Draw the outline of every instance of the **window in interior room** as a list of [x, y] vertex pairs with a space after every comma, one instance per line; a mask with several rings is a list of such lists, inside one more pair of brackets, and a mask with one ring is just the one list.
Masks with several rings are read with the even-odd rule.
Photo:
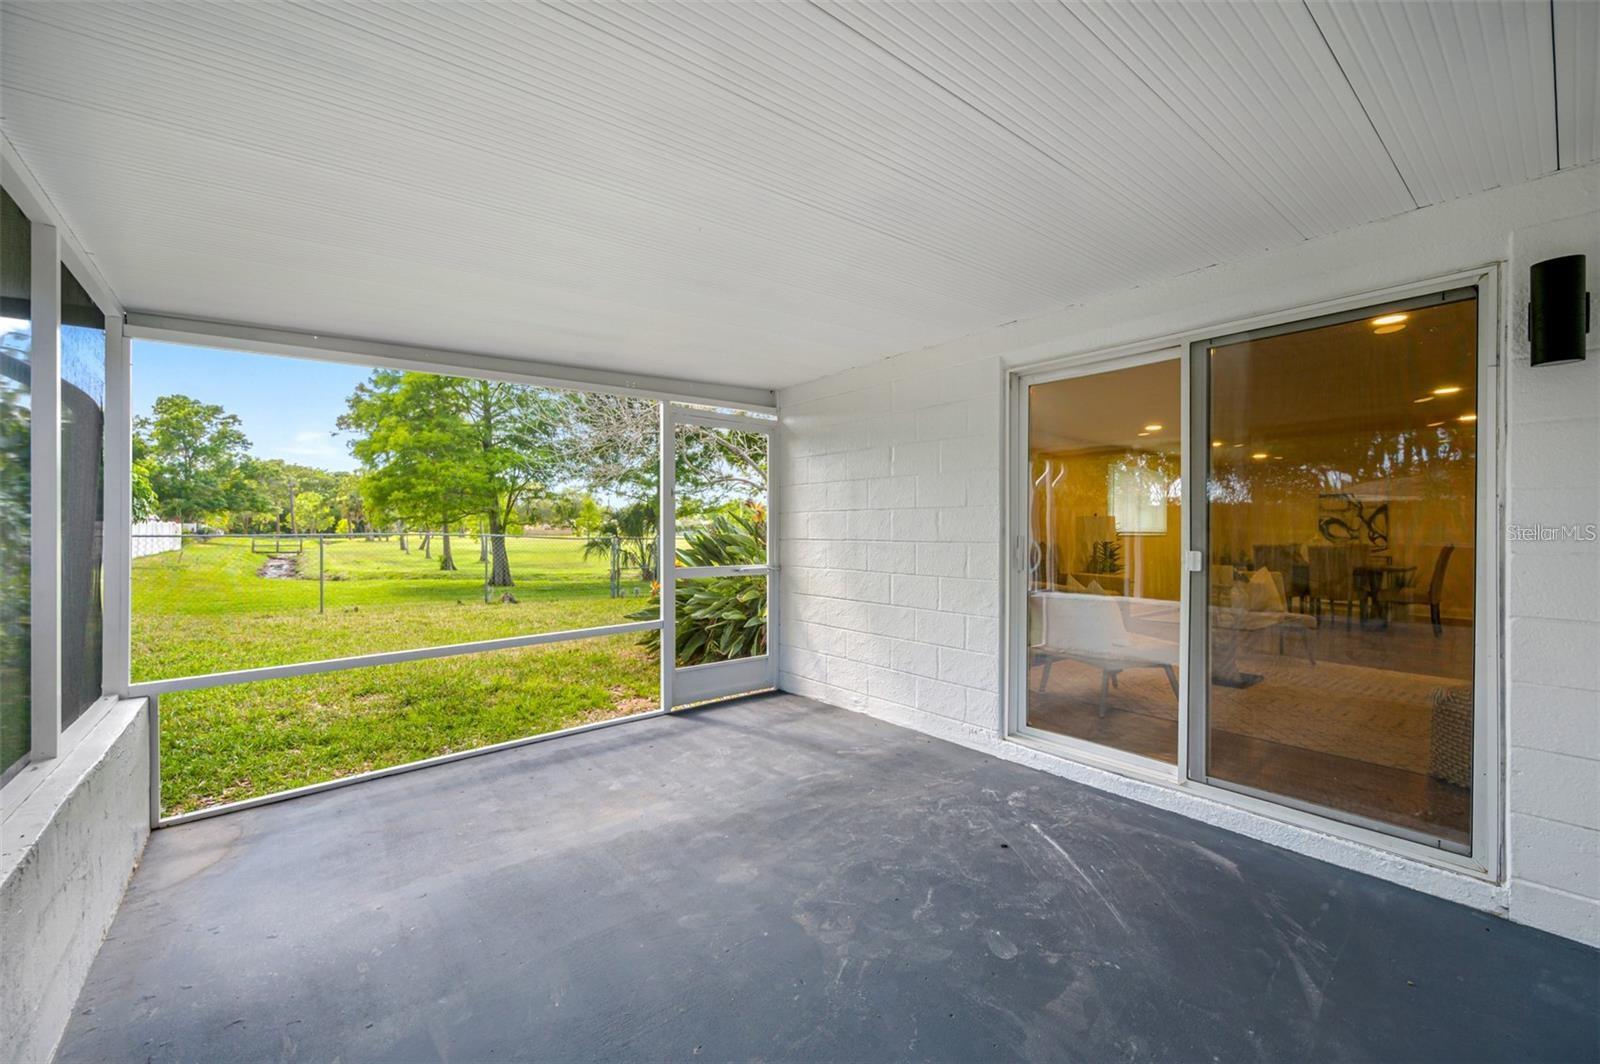
[[1108, 508], [1120, 535], [1164, 535], [1167, 530], [1167, 512], [1169, 496], [1176, 496], [1179, 487], [1162, 460], [1152, 461], [1147, 454], [1130, 454], [1112, 464], [1108, 472]]
[[1028, 609], [1027, 727], [1175, 764], [1178, 750], [1179, 632], [1181, 589], [1181, 360], [1171, 359], [1032, 384], [1028, 396], [1031, 558]]
[[61, 272], [61, 508], [62, 728], [69, 726], [102, 694], [102, 550], [104, 485], [105, 316], [65, 265]]
[[1206, 779], [1462, 852], [1470, 845], [1476, 652], [1477, 392], [1477, 290], [1466, 290], [1216, 341], [1209, 346], [1208, 571], [1204, 628], [1210, 662], [1206, 698]]
[[31, 473], [30, 420], [31, 388], [31, 223], [11, 197], [0, 189], [0, 782], [10, 777], [26, 763], [31, 746], [30, 677], [30, 613]]

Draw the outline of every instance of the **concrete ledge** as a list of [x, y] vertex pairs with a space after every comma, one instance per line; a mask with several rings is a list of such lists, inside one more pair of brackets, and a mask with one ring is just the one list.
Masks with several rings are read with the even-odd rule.
[[144, 700], [118, 701], [87, 729], [65, 757], [30, 768], [12, 782], [26, 795], [5, 810], [0, 826], [0, 956], [0, 1060], [33, 1064], [50, 1060], [93, 961], [149, 835], [149, 773], [148, 720]]

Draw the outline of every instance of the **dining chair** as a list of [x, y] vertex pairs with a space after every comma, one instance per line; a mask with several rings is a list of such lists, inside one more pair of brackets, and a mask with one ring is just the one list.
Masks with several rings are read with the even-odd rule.
[[1380, 592], [1379, 605], [1386, 625], [1393, 607], [1427, 604], [1435, 637], [1442, 636], [1442, 621], [1441, 612], [1442, 592], [1447, 568], [1455, 546], [1451, 544], [1441, 548], [1436, 558], [1431, 576], [1426, 587], [1416, 584]]
[[1310, 592], [1305, 563], [1301, 555], [1299, 545], [1292, 544], [1253, 544], [1252, 551], [1254, 564], [1257, 569], [1266, 569], [1281, 574], [1287, 603], [1291, 604], [1309, 597]]
[[1308, 547], [1309, 589], [1313, 616], [1320, 626], [1321, 604], [1327, 601], [1330, 617], [1335, 613], [1336, 604], [1343, 602], [1346, 607], [1346, 628], [1351, 627], [1353, 613], [1360, 595], [1354, 576], [1355, 569], [1364, 564], [1369, 556], [1369, 548], [1360, 543], [1316, 544]]

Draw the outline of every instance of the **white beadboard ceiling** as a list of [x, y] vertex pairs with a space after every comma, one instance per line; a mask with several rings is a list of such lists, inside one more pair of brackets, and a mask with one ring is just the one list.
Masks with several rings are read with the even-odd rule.
[[1600, 143], [1600, 6], [1585, 0], [1525, 3], [884, 3], [706, 4], [4, 3], [0, 21], [0, 124], [129, 309], [773, 388], [1127, 288], [1596, 159]]

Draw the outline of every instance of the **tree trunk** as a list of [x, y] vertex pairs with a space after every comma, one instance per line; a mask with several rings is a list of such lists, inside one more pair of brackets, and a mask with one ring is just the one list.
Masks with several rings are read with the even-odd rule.
[[448, 522], [443, 522], [440, 534], [441, 540], [440, 571], [456, 571], [457, 567], [454, 562], [453, 557], [451, 539]]
[[409, 553], [409, 547], [407, 539], [407, 534], [403, 524], [399, 531], [399, 546], [401, 551], [405, 553]]
[[423, 533], [422, 543], [421, 547], [424, 557], [430, 559], [432, 558], [432, 551], [431, 547], [433, 534], [429, 531]]
[[[489, 537], [484, 533], [480, 531], [478, 535], [480, 549], [479, 562], [483, 563], [488, 561], [488, 553]], [[492, 528], [493, 520], [491, 516], [489, 523]]]
[[490, 535], [485, 539], [492, 552], [488, 583], [492, 587], [512, 587], [514, 583], [509, 563], [502, 519], [498, 511], [491, 511], [488, 515]]

